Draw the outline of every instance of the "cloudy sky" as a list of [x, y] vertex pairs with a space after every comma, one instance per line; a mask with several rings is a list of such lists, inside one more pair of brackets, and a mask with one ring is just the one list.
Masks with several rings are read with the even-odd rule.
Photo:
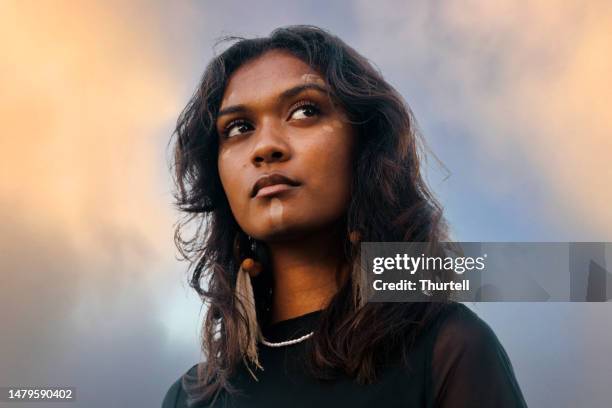
[[[174, 121], [194, 89], [218, 37], [228, 34], [247, 36], [267, 35], [274, 27], [291, 24], [315, 24], [334, 32], [372, 61], [410, 103], [429, 146], [444, 166], [431, 157], [427, 169], [428, 179], [444, 205], [457, 241], [612, 241], [612, 172], [607, 164], [612, 151], [611, 78], [612, 3], [605, 1], [536, 1], [530, 2], [490, 1], [323, 1], [246, 3], [226, 0], [190, 2], [1, 2], [0, 7], [0, 115], [3, 126], [0, 141], [1, 272], [0, 299], [0, 385], [69, 385], [77, 387], [78, 407], [158, 406], [169, 384], [200, 358], [197, 336], [201, 312], [199, 302], [186, 286], [186, 264], [178, 261], [171, 234], [178, 215], [172, 208], [167, 145]], [[493, 327], [509, 354], [530, 406], [608, 406], [612, 398], [607, 381], [612, 376], [610, 304], [477, 304], [472, 307]]]

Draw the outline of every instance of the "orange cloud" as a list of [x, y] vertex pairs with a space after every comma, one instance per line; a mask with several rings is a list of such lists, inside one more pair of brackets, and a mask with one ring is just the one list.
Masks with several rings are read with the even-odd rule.
[[136, 231], [144, 237], [158, 237], [168, 233], [167, 225], [161, 224], [159, 213], [168, 208], [170, 194], [159, 194], [166, 166], [160, 146], [165, 146], [174, 119], [180, 108], [176, 84], [163, 53], [156, 46], [156, 27], [146, 26], [138, 19], [121, 14], [103, 2], [77, 7], [71, 2], [4, 2], [0, 16], [0, 44], [3, 54], [0, 64], [1, 111], [3, 118], [0, 200], [9, 206], [9, 213], [20, 214], [37, 228], [53, 228], [77, 245], [96, 248], [95, 225], [102, 225]]

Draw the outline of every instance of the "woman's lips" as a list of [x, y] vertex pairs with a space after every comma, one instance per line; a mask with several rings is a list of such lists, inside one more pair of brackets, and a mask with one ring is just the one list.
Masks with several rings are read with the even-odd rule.
[[299, 182], [279, 172], [275, 172], [268, 174], [264, 174], [257, 179], [252, 188], [251, 197], [255, 197], [259, 195], [259, 191], [265, 189], [263, 188], [279, 185], [285, 185], [288, 187], [293, 187], [301, 185]]
[[263, 187], [257, 191], [255, 198], [260, 197], [266, 197], [275, 195], [285, 191], [291, 190], [296, 188], [300, 186], [293, 186], [286, 184], [275, 184], [269, 186]]

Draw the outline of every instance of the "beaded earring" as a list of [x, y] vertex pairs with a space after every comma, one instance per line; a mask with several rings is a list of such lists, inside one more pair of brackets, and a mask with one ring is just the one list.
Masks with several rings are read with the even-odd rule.
[[[251, 280], [259, 276], [263, 268], [262, 264], [255, 259], [253, 254], [257, 253], [256, 243], [251, 237], [239, 232], [236, 237], [234, 243], [234, 253], [235, 257], [240, 264], [236, 279], [235, 296], [240, 300], [237, 303], [240, 314], [247, 320], [247, 325], [239, 325], [239, 339], [242, 352], [257, 368], [263, 370], [258, 357], [257, 342], [263, 337], [258, 323], [253, 286]], [[250, 369], [248, 364], [244, 364], [256, 381], [258, 379]]]

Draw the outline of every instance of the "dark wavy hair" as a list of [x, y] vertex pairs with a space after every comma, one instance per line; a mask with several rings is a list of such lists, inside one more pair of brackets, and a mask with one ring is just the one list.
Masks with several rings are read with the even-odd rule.
[[[207, 361], [199, 365], [197, 386], [189, 386], [190, 399], [201, 400], [215, 396], [223, 389], [234, 393], [230, 378], [243, 360], [239, 336], [241, 325], [246, 325], [246, 316], [242, 315], [234, 292], [239, 264], [234, 253], [236, 236], [244, 235], [232, 214], [217, 169], [218, 141], [215, 122], [225, 88], [231, 75], [241, 66], [271, 50], [283, 50], [302, 60], [322, 75], [330, 88], [331, 96], [343, 108], [356, 131], [357, 145], [351, 200], [345, 216], [344, 259], [351, 266], [358, 261], [359, 250], [349, 240], [350, 231], [359, 231], [362, 241], [442, 242], [448, 238], [448, 229], [440, 206], [422, 178], [419, 164], [425, 147], [410, 109], [401, 96], [364, 57], [337, 37], [317, 27], [300, 25], [278, 28], [267, 37], [250, 39], [230, 37], [224, 39], [234, 43], [210, 61], [195, 93], [179, 116], [173, 137], [173, 174], [176, 187], [175, 196], [177, 208], [185, 213], [175, 230], [175, 242], [184, 260], [190, 261], [190, 284], [208, 306], [202, 329], [202, 348]], [[419, 335], [443, 308], [448, 299], [442, 297], [441, 302], [387, 303], [357, 303], [359, 284], [352, 277], [342, 286], [322, 314], [313, 338], [311, 358], [308, 365], [313, 375], [321, 379], [331, 379], [346, 374], [360, 383], [376, 382], [378, 365], [399, 352], [404, 358]], [[272, 281], [258, 278], [255, 290], [258, 318], [262, 324], [265, 320], [266, 286]], [[184, 237], [186, 228], [193, 228], [191, 238]]]

